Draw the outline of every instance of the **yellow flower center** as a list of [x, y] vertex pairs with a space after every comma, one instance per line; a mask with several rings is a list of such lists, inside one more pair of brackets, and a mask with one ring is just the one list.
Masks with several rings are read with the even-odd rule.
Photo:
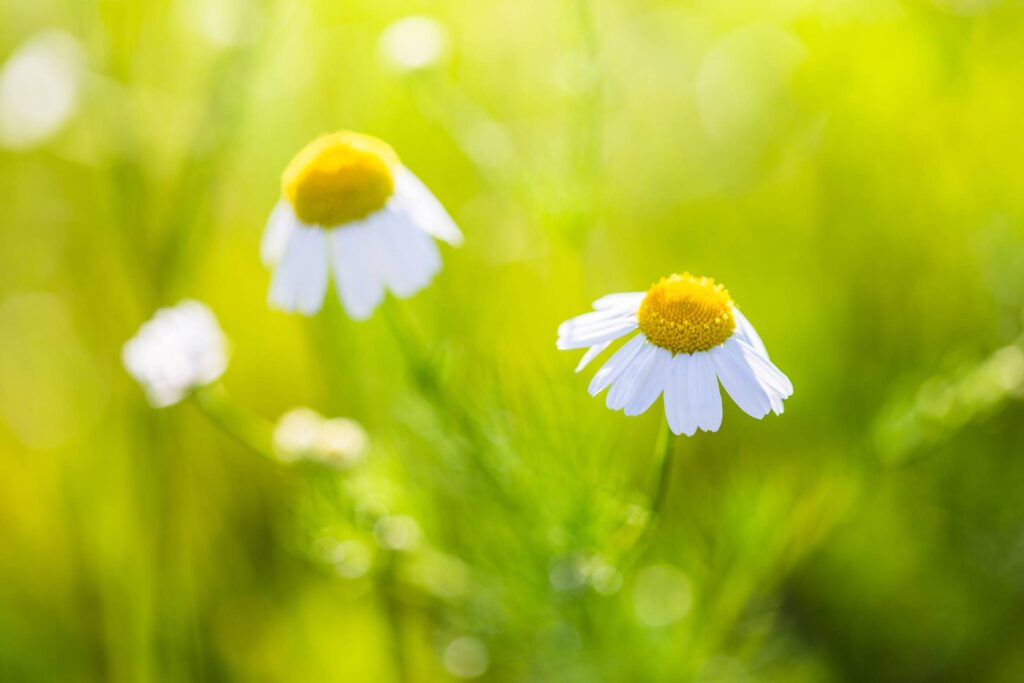
[[398, 165], [398, 157], [390, 146], [377, 138], [349, 131], [342, 131], [318, 138], [299, 151], [284, 171], [282, 178], [282, 194], [288, 200], [299, 219], [308, 224], [330, 227], [361, 219], [384, 207], [394, 189], [393, 169]]
[[723, 343], [731, 336], [735, 328], [735, 318], [732, 312], [731, 297], [723, 285], [715, 283], [713, 279], [704, 277], [699, 278], [686, 272], [663, 278], [649, 289], [639, 308], [638, 319], [640, 329], [651, 343], [677, 353], [690, 353], [708, 350]]

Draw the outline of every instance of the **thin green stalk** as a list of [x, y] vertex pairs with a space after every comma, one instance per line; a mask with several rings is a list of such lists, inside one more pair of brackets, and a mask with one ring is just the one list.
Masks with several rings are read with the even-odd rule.
[[675, 439], [670, 430], [667, 419], [663, 418], [655, 443], [653, 454], [657, 468], [652, 488], [651, 500], [646, 521], [641, 525], [627, 523], [612, 537], [609, 554], [613, 561], [618, 557], [619, 570], [624, 571], [644, 554], [655, 533], [661, 518], [663, 517], [675, 459], [673, 451]]
[[258, 454], [274, 460], [273, 443], [273, 427], [268, 421], [244, 409], [233, 401], [222, 384], [216, 383], [208, 386], [197, 388], [192, 394], [197, 405], [208, 418], [229, 436]]
[[[436, 365], [424, 350], [427, 346], [409, 318], [398, 313], [393, 303], [389, 302], [382, 307], [383, 315], [398, 342], [417, 390], [437, 410], [440, 417], [450, 421], [472, 445], [478, 453], [487, 448], [487, 437], [478, 423], [475, 415], [470, 412], [461, 398], [449, 392], [436, 369]], [[483, 475], [489, 485], [509, 504], [514, 503], [499, 475], [483, 459], [477, 458], [478, 471]]]
[[412, 680], [409, 671], [409, 658], [406, 654], [406, 631], [402, 622], [402, 608], [397, 598], [393, 595], [394, 591], [386, 586], [381, 593], [384, 600], [384, 610], [390, 634], [391, 654], [391, 659], [394, 666], [394, 679], [400, 683], [406, 683]]
[[674, 439], [669, 427], [667, 419], [663, 418], [654, 451], [655, 460], [658, 464], [657, 472], [653, 490], [650, 509], [655, 521], [663, 515], [663, 510], [671, 478], [673, 462], [674, 462], [673, 451]]
[[382, 577], [384, 584], [381, 591], [381, 595], [390, 638], [391, 657], [394, 665], [395, 679], [398, 683], [406, 683], [411, 680], [410, 669], [407, 654], [406, 636], [403, 615], [403, 607], [395, 593], [394, 558], [391, 557]]

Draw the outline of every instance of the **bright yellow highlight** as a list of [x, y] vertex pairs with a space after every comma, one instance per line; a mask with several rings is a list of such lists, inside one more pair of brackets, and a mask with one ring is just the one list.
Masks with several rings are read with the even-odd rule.
[[731, 336], [735, 328], [731, 297], [723, 285], [715, 283], [712, 278], [697, 277], [685, 272], [663, 278], [649, 289], [639, 308], [638, 319], [640, 329], [651, 343], [677, 353], [690, 353], [708, 350], [723, 343]]
[[342, 131], [318, 138], [302, 149], [287, 166], [282, 177], [282, 194], [290, 203], [298, 218], [308, 224], [330, 227], [361, 219], [384, 207], [394, 188], [393, 169], [398, 165], [398, 157], [390, 146], [377, 138], [349, 131]]

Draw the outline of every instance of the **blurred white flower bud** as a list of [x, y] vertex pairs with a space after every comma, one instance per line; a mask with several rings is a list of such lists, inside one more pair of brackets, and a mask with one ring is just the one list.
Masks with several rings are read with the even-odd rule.
[[382, 59], [387, 65], [400, 71], [414, 71], [428, 68], [434, 65], [445, 55], [447, 48], [447, 31], [441, 23], [434, 19], [422, 16], [410, 16], [396, 21], [389, 25], [381, 35], [377, 46]]
[[383, 517], [377, 522], [374, 528], [374, 535], [379, 545], [387, 550], [405, 551], [412, 550], [418, 545], [420, 537], [419, 525], [412, 517], [401, 515]]
[[481, 639], [470, 636], [461, 636], [453, 640], [444, 650], [443, 661], [446, 670], [453, 676], [465, 679], [477, 678], [486, 672], [490, 663], [489, 651], [486, 645]]
[[363, 543], [357, 540], [348, 540], [337, 544], [332, 549], [327, 560], [334, 566], [336, 572], [342, 577], [352, 579], [361, 577], [370, 569], [373, 559], [370, 549]]
[[317, 412], [305, 407], [299, 407], [291, 410], [282, 415], [275, 427], [273, 436], [274, 450], [279, 459], [286, 462], [292, 462], [310, 457], [318, 437], [324, 419]]
[[355, 421], [345, 418], [333, 418], [322, 422], [313, 447], [313, 453], [318, 460], [342, 469], [346, 469], [354, 465], [360, 459], [366, 448], [368, 439], [365, 430]]
[[51, 29], [39, 32], [22, 43], [6, 61], [0, 71], [0, 145], [10, 148], [26, 148], [42, 143], [60, 131], [77, 109], [84, 68], [83, 52], [78, 42], [71, 36], [61, 31]]
[[158, 310], [123, 347], [122, 358], [126, 369], [142, 386], [150, 403], [155, 407], [166, 407], [180, 402], [192, 389], [212, 383], [222, 376], [228, 365], [227, 342], [212, 311], [202, 303], [192, 300], [184, 300], [175, 306]]
[[304, 460], [320, 462], [345, 470], [357, 463], [366, 448], [368, 438], [362, 427], [354, 421], [346, 418], [326, 419], [312, 409], [301, 407], [290, 410], [279, 419], [274, 431], [274, 448], [278, 458], [286, 463]]

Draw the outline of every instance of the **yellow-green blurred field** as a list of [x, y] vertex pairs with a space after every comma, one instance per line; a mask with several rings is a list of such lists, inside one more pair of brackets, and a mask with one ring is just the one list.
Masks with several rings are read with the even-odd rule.
[[[789, 682], [1024, 681], [1024, 5], [1018, 0], [513, 1], [0, 0], [0, 681], [610, 681]], [[556, 327], [608, 292], [642, 290], [663, 275], [685, 269], [724, 281], [797, 388], [783, 416], [754, 421], [727, 401], [721, 431], [677, 440], [666, 514], [636, 558], [616, 555], [622, 533], [644, 533], [661, 407], [629, 419], [586, 394], [593, 368], [574, 375], [578, 354], [555, 351]], [[258, 244], [287, 160], [314, 136], [344, 127], [385, 138], [446, 205], [467, 236], [462, 249], [442, 248], [444, 269], [430, 288], [361, 322], [348, 320], [333, 294], [312, 319], [270, 311]], [[121, 346], [156, 309], [189, 297], [211, 305], [233, 346], [224, 385], [237, 404], [271, 422], [298, 405], [359, 421], [370, 436], [366, 458], [346, 472], [261, 458], [220, 431], [191, 401], [154, 411], [121, 365]], [[27, 51], [45, 64], [35, 77], [9, 77], [11, 60]], [[433, 19], [403, 32], [394, 23], [412, 15]]]

